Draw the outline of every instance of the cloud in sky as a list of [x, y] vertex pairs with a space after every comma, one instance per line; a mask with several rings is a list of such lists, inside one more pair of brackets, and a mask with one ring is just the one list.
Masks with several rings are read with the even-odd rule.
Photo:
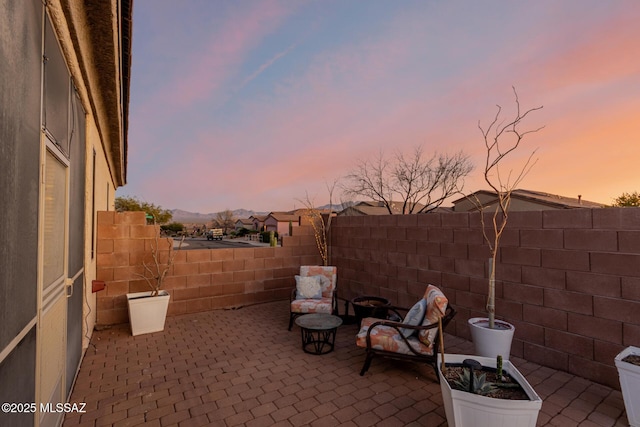
[[242, 82], [241, 87], [243, 87], [250, 82], [256, 78], [268, 68], [274, 64], [277, 60], [283, 57], [295, 48], [295, 44], [293, 44], [283, 51], [278, 53], [260, 66], [254, 73], [249, 76]]
[[206, 212], [242, 208], [264, 211], [292, 209], [307, 192], [323, 204], [327, 199], [325, 184], [347, 173], [357, 161], [382, 151], [390, 154], [424, 144], [426, 152], [465, 150], [479, 167], [466, 184], [469, 191], [483, 188], [480, 168], [484, 153], [478, 123], [491, 121], [499, 103], [507, 113], [514, 111], [512, 84], [516, 87], [523, 107], [545, 106], [526, 126], [546, 128], [531, 137], [522, 148], [521, 157], [538, 147], [538, 163], [523, 183], [522, 187], [607, 203], [621, 193], [639, 190], [635, 163], [640, 154], [640, 28], [633, 22], [640, 12], [640, 3], [630, 0], [607, 3], [593, 0], [547, 1], [421, 2], [312, 2], [264, 1], [242, 2], [198, 1], [172, 2], [137, 0], [134, 10], [133, 61], [129, 144], [128, 183], [117, 194], [134, 195], [164, 207]]

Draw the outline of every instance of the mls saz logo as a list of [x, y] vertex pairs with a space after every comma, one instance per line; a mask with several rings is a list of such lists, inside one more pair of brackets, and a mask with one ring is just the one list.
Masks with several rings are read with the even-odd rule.
[[52, 403], [50, 402], [45, 404], [41, 403], [40, 406], [40, 411], [50, 413], [62, 413], [60, 412], [69, 413], [74, 413], [72, 412], [81, 413], [85, 413], [86, 403]]

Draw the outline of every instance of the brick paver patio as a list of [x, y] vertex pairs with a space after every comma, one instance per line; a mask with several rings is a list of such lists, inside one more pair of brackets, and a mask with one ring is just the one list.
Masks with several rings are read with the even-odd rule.
[[[355, 346], [356, 325], [343, 325], [338, 330], [335, 350], [325, 356], [308, 355], [302, 351], [298, 326], [288, 333], [288, 301], [250, 306], [235, 310], [219, 310], [168, 318], [165, 332], [131, 337], [127, 324], [94, 332], [71, 397], [71, 403], [86, 402], [87, 413], [67, 415], [64, 426], [267, 426], [409, 426], [447, 426], [440, 391], [432, 367], [375, 357], [365, 377], [358, 376], [364, 360], [364, 350]], [[521, 359], [512, 359], [544, 400], [538, 426], [628, 426], [621, 392], [569, 374], [540, 366]], [[446, 351], [454, 353], [471, 352], [471, 343], [446, 334]]]

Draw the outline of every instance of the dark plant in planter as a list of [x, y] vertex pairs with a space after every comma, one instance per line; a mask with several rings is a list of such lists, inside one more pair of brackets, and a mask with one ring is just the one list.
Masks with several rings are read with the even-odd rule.
[[453, 381], [453, 385], [459, 390], [482, 395], [487, 395], [495, 389], [494, 384], [486, 380], [487, 373], [482, 373], [478, 376], [471, 367], [465, 367], [462, 372], [458, 372], [458, 379]]
[[452, 388], [459, 390], [493, 398], [513, 400], [528, 400], [529, 398], [519, 383], [510, 376], [504, 373], [502, 367], [502, 356], [498, 356], [496, 362], [496, 368], [491, 368], [483, 366], [474, 359], [465, 359], [462, 364], [448, 364], [444, 365], [443, 373]]

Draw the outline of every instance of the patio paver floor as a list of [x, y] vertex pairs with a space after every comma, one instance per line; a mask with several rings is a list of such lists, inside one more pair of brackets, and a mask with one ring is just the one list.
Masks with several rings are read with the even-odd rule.
[[[370, 369], [362, 378], [359, 373], [365, 358], [364, 350], [355, 346], [356, 325], [343, 325], [338, 329], [334, 352], [324, 355], [310, 355], [302, 351], [299, 327], [288, 331], [288, 300], [229, 310], [217, 310], [168, 318], [164, 332], [131, 337], [127, 324], [95, 332], [85, 356], [70, 401], [74, 403], [86, 402], [87, 413], [66, 415], [64, 426], [235, 426], [415, 426], [447, 426], [439, 387], [432, 368], [424, 365], [375, 357]], [[516, 358], [511, 358], [544, 400], [537, 426], [628, 426], [622, 396], [617, 390], [571, 375]], [[471, 342], [445, 334], [446, 351], [452, 353], [472, 353]]]

